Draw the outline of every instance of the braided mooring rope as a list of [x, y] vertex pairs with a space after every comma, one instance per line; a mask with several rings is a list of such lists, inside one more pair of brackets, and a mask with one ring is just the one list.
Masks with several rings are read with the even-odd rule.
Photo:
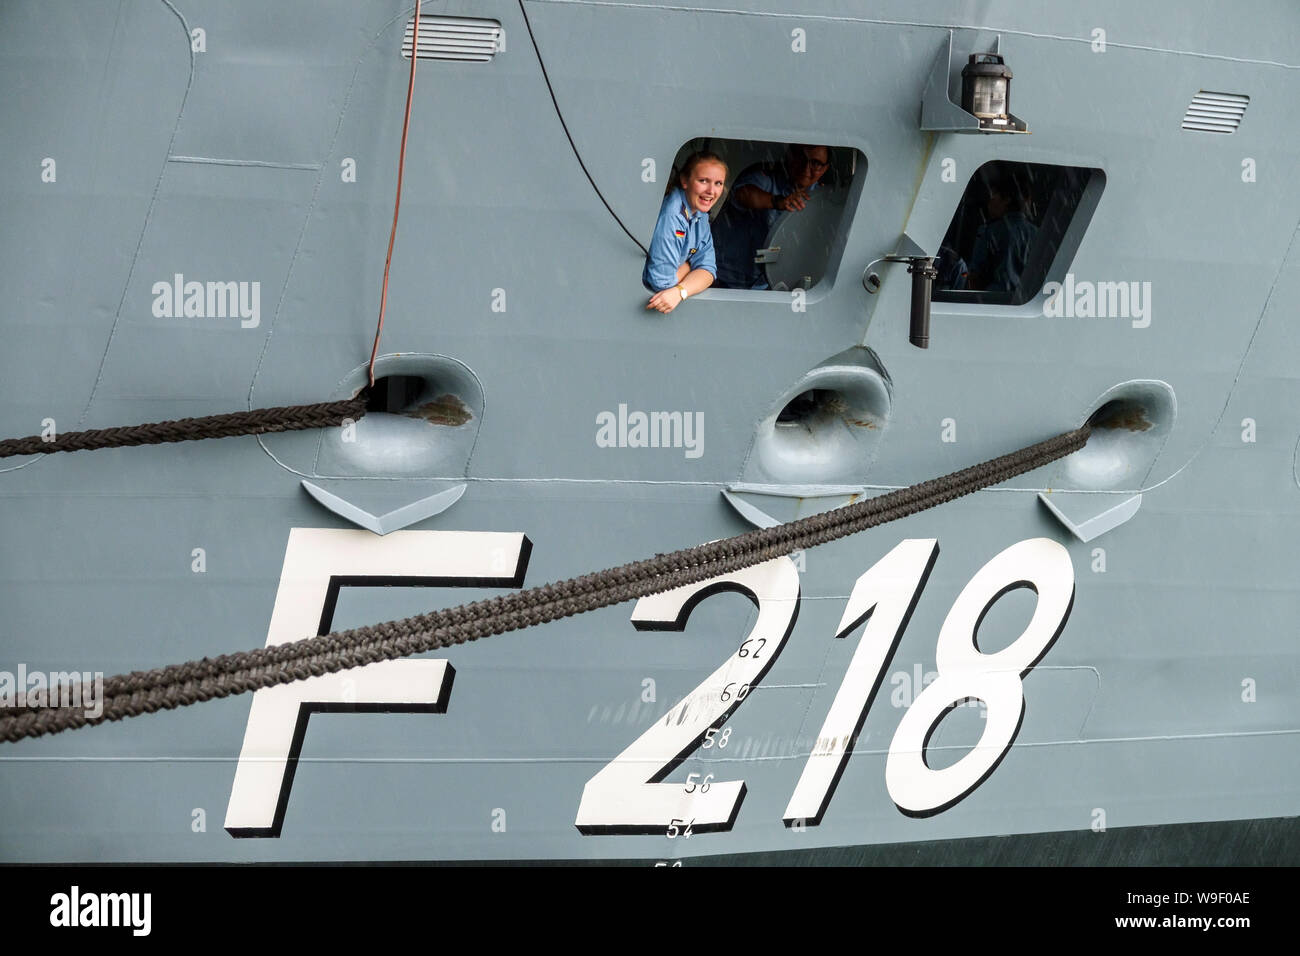
[[365, 415], [365, 398], [307, 405], [286, 406], [129, 426], [64, 433], [51, 440], [38, 436], [15, 439], [0, 440], [0, 457], [166, 443], [337, 426], [347, 419], [358, 420]]
[[112, 677], [104, 681], [101, 715], [87, 718], [83, 709], [47, 705], [59, 692], [31, 696], [28, 709], [0, 714], [0, 741], [14, 741], [234, 695], [505, 633], [706, 580], [923, 511], [1048, 464], [1085, 446], [1092, 428], [1086, 424], [1078, 429], [960, 471], [817, 515], [571, 579], [449, 609], [283, 644]]

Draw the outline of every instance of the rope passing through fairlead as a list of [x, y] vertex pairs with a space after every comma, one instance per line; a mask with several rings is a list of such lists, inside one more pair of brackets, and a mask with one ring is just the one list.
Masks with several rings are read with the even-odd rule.
[[424, 615], [156, 669], [115, 676], [104, 682], [101, 713], [91, 718], [80, 708], [48, 705], [59, 689], [31, 697], [25, 710], [0, 714], [0, 740], [13, 741], [248, 692], [500, 634], [707, 580], [923, 511], [1038, 468], [1084, 447], [1092, 430], [1086, 423], [1082, 427], [966, 469], [827, 512], [572, 579]]
[[[0, 458], [44, 453], [145, 445], [336, 426], [359, 419], [366, 414], [365, 390], [351, 400], [306, 405], [286, 406], [128, 426], [0, 440]], [[379, 315], [371, 354], [367, 368], [367, 388], [374, 388], [376, 360], [385, 316], [389, 278], [401, 201], [402, 180], [411, 113], [417, 55], [421, 2], [416, 0], [410, 70], [400, 149], [394, 212], [384, 273]]]

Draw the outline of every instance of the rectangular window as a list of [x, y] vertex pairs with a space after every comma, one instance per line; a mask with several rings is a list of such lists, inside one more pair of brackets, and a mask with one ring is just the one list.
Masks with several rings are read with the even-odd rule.
[[1063, 273], [1072, 260], [1104, 184], [1104, 174], [1097, 169], [1002, 161], [987, 162], [972, 175], [945, 236], [936, 263], [939, 275], [934, 284], [933, 301], [984, 304], [1019, 305], [1031, 300], [1057, 272]]
[[[832, 273], [842, 253], [842, 242], [867, 166], [863, 153], [852, 147], [710, 138], [689, 141], [678, 150], [665, 186], [665, 197], [680, 189], [686, 166], [702, 153], [720, 158], [727, 170], [724, 193], [707, 210], [716, 269], [713, 289], [733, 289], [786, 294], [794, 288], [810, 289]], [[692, 226], [674, 223], [671, 238], [681, 230], [693, 237]], [[681, 200], [691, 203], [691, 183], [687, 183]], [[657, 274], [667, 275], [665, 264], [656, 262]], [[667, 263], [676, 269], [681, 263]]]

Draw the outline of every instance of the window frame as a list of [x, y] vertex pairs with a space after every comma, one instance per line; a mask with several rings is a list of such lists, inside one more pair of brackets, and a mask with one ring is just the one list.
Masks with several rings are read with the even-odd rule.
[[963, 312], [967, 309], [952, 309], [955, 305], [985, 314], [990, 308], [1019, 309], [1039, 299], [1044, 288], [1051, 282], [1060, 282], [1072, 264], [1090, 224], [1105, 187], [1106, 177], [1104, 169], [1096, 166], [1072, 166], [1059, 163], [1035, 162], [999, 157], [984, 161], [972, 174], [944, 231], [945, 239], [966, 202], [973, 184], [987, 181], [988, 177], [982, 175], [989, 166], [996, 164], [1072, 171], [1087, 174], [1070, 217], [1056, 233], [1054, 246], [1037, 241], [1024, 273], [1035, 282], [1023, 282], [1016, 290], [1002, 291], [941, 289], [936, 283], [932, 291], [931, 302], [943, 312]]
[[[825, 141], [833, 153], [853, 156], [844, 204], [833, 241], [830, 246], [822, 274], [805, 293], [809, 302], [819, 300], [834, 287], [843, 264], [848, 235], [854, 224], [870, 167], [870, 161], [862, 142]], [[803, 141], [751, 138], [741, 134], [715, 135], [687, 139], [674, 153], [669, 168], [674, 179], [678, 161], [697, 149], [711, 150], [725, 155], [718, 147], [719, 143], [779, 147], [782, 152], [789, 144]], [[788, 301], [793, 289], [788, 290], [724, 288], [713, 285], [692, 297], [701, 300], [759, 302]], [[730, 201], [734, 181], [749, 164], [739, 169], [728, 169], [729, 180], [722, 202]], [[710, 219], [711, 228], [715, 220]]]

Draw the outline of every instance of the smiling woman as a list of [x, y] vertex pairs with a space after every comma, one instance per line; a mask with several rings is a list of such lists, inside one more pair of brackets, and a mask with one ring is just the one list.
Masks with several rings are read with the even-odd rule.
[[647, 308], [668, 314], [691, 294], [700, 292], [712, 285], [717, 273], [709, 216], [710, 211], [721, 197], [726, 183], [727, 167], [724, 161], [712, 152], [701, 151], [692, 154], [684, 163], [677, 184], [664, 199], [649, 249], [642, 277], [643, 284], [652, 292]]
[[[833, 281], [854, 210], [858, 205], [867, 168], [867, 157], [853, 145], [720, 138], [694, 137], [678, 147], [643, 275], [644, 285], [657, 296], [648, 308], [666, 311], [682, 302], [682, 288], [690, 297], [707, 290], [704, 301], [755, 301], [782, 295], [788, 304], [792, 290], [809, 290], [824, 281]], [[706, 282], [683, 281], [693, 271], [703, 269], [712, 280]], [[707, 228], [707, 247], [696, 242], [693, 231]], [[706, 249], [713, 265], [704, 265], [693, 251]]]

